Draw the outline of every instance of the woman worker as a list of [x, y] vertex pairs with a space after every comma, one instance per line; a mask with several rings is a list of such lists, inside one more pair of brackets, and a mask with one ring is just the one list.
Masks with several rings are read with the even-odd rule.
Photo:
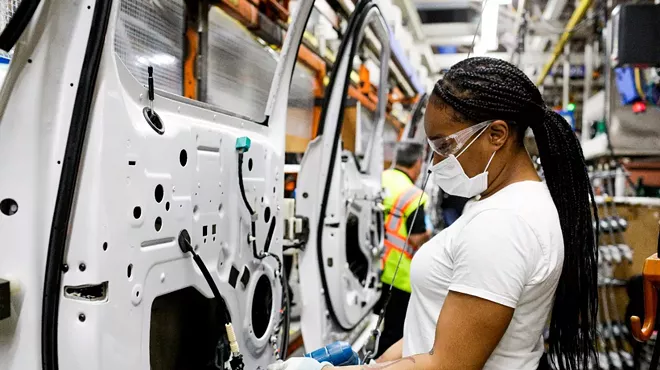
[[[471, 58], [454, 65], [435, 87], [426, 111], [425, 127], [429, 142], [435, 154], [431, 170], [436, 184], [449, 194], [478, 198], [456, 222], [423, 245], [414, 257], [411, 267], [412, 293], [406, 316], [403, 339], [388, 349], [376, 364], [348, 367], [344, 369], [417, 369], [440, 370], [451, 369], [536, 370], [544, 350], [542, 333], [551, 312], [549, 353], [557, 368], [563, 370], [586, 369], [595, 356], [594, 342], [597, 307], [597, 255], [592, 225], [593, 195], [579, 142], [566, 121], [546, 107], [539, 91], [524, 73], [510, 63], [490, 58]], [[537, 144], [546, 182], [541, 181], [523, 144], [527, 127], [532, 129]], [[313, 370], [331, 367], [309, 359], [292, 359], [271, 368]]]

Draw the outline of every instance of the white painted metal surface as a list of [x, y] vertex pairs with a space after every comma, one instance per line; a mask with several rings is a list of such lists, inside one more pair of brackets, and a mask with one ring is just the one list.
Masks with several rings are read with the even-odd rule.
[[[279, 318], [279, 304], [282, 290], [275, 276], [276, 264], [272, 259], [256, 260], [247, 242], [250, 216], [238, 195], [236, 139], [246, 135], [253, 141], [243, 167], [247, 198], [258, 213], [256, 240], [261, 250], [271, 221], [280, 217], [287, 97], [297, 49], [312, 3], [305, 3], [288, 34], [272, 84], [266, 109], [268, 125], [247, 121], [210, 106], [158, 91], [153, 106], [165, 125], [161, 136], [146, 123], [142, 110], [148, 104], [146, 91], [112, 51], [120, 1], [114, 1], [92, 104], [83, 159], [80, 169], [68, 236], [60, 296], [58, 332], [60, 369], [149, 369], [151, 308], [156, 297], [191, 286], [209, 299], [212, 291], [191, 259], [180, 251], [175, 239], [181, 230], [187, 229], [228, 306], [247, 369], [261, 369], [274, 360], [271, 342]], [[41, 370], [40, 332], [44, 269], [51, 224], [69, 126], [90, 28], [94, 6], [83, 6], [78, 2], [41, 2], [41, 6], [19, 44], [0, 96], [0, 171], [5, 174], [0, 182], [0, 198], [10, 197], [18, 203], [18, 211], [10, 217], [0, 213], [0, 277], [9, 277], [20, 285], [20, 293], [12, 299], [12, 318], [0, 322], [0, 370]], [[260, 276], [267, 276], [272, 292], [271, 315], [264, 335], [258, 338], [254, 331], [251, 311], [256, 285]], [[96, 301], [66, 294], [66, 287], [107, 283], [107, 292]], [[232, 287], [228, 281], [232, 265], [242, 271], [246, 266], [252, 273], [248, 284]], [[278, 222], [269, 252], [281, 256], [282, 223]]]
[[[372, 21], [373, 29], [381, 40], [388, 38], [387, 29], [379, 11], [371, 9], [359, 34], [351, 34], [343, 42], [348, 45], [338, 61], [334, 73], [337, 77], [329, 88], [330, 94], [327, 109], [323, 112], [325, 125], [319, 136], [311, 142], [302, 161], [297, 183], [296, 198], [297, 215], [309, 218], [310, 237], [299, 266], [303, 308], [301, 316], [301, 327], [306, 349], [312, 350], [338, 339], [346, 339], [351, 331], [367, 316], [380, 297], [379, 285], [380, 259], [383, 248], [383, 233], [380, 178], [383, 167], [382, 135], [385, 116], [385, 96], [387, 89], [379, 89], [379, 102], [374, 120], [376, 127], [360, 169], [350, 153], [342, 153], [338, 126], [344, 98], [345, 77], [350, 70], [350, 44], [360, 42], [366, 26]], [[385, 86], [388, 73], [389, 48], [383, 47], [381, 51], [380, 85]]]

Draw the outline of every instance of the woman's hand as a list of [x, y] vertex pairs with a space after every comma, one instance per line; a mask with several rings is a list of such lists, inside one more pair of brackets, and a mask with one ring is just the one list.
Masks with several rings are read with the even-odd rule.
[[376, 363], [380, 363], [392, 361], [397, 360], [402, 358], [403, 343], [403, 339], [401, 339], [392, 345], [378, 358], [376, 359]]
[[268, 366], [266, 370], [315, 370], [328, 369], [334, 367], [327, 362], [321, 363], [311, 358], [305, 357], [295, 357], [283, 362], [281, 360], [275, 363]]

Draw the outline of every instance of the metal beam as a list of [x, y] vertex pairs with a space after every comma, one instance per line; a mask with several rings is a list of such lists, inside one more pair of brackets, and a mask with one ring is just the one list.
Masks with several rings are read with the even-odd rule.
[[[440, 36], [430, 37], [426, 39], [429, 44], [435, 46], [454, 46], [467, 45], [471, 45], [473, 40], [474, 35], [463, 35], [461, 36]], [[477, 41], [479, 38], [477, 35]]]
[[[549, 58], [553, 55], [549, 53], [527, 52], [522, 54], [520, 64], [521, 69], [527, 66], [535, 66], [539, 67], [546, 63]], [[464, 53], [459, 53], [455, 54], [438, 54], [434, 55], [436, 67], [440, 70], [449, 68], [453, 65], [466, 58], [468, 54]], [[483, 56], [506, 60], [508, 61], [509, 54], [505, 52], [493, 52], [491, 53], [487, 53]], [[584, 54], [580, 53], [571, 54], [571, 64], [580, 65], [584, 63]]]
[[419, 15], [415, 6], [411, 0], [394, 0], [394, 4], [398, 6], [402, 11], [404, 17], [406, 17], [408, 21], [408, 25], [412, 32], [413, 36], [416, 40], [423, 40], [425, 36], [421, 26], [422, 24]]
[[428, 69], [430, 73], [435, 72], [438, 70], [438, 69], [435, 63], [434, 55], [432, 51], [430, 46], [427, 44], [423, 44], [425, 45], [418, 45], [417, 48], [421, 55], [422, 56], [422, 60], [426, 62], [426, 66]]
[[474, 35], [476, 31], [477, 27], [477, 23], [465, 22], [456, 22], [452, 23], [445, 23], [423, 24], [422, 29], [426, 36], [430, 38], [433, 37], [450, 37], [470, 35]]
[[[550, 21], [558, 19], [566, 5], [567, 0], [549, 0], [542, 14], [541, 18], [546, 21]], [[538, 50], [542, 49], [546, 45], [549, 40], [548, 37], [535, 36], [531, 38], [529, 47], [533, 50]]]
[[562, 52], [566, 43], [571, 37], [572, 30], [584, 17], [589, 7], [591, 6], [592, 0], [581, 0], [571, 17], [566, 25], [565, 30], [554, 49], [552, 54], [539, 76], [537, 81], [537, 85], [542, 83], [559, 56]]
[[[570, 88], [569, 82], [570, 84], [570, 78], [563, 78], [562, 95], [562, 109], [567, 111], [570, 97], [569, 92]], [[564, 47], [563, 73], [563, 76], [570, 76], [570, 43], [566, 43]]]

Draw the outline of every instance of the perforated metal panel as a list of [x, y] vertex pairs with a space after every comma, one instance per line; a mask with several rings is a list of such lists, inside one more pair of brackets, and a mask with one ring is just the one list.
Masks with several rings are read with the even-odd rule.
[[[11, 19], [15, 11], [20, 4], [22, 0], [0, 0], [0, 32], [4, 31], [4, 30], [8, 23]], [[8, 57], [12, 52], [8, 53], [0, 50], [0, 56]]]
[[147, 84], [147, 69], [149, 65], [153, 66], [155, 88], [182, 95], [182, 62], [184, 47], [184, 32], [185, 28], [184, 5], [183, 0], [121, 0], [115, 37], [115, 52], [126, 65], [133, 76], [143, 84]]
[[212, 7], [209, 16], [209, 41], [208, 78], [208, 102], [231, 112], [245, 116], [259, 122], [264, 120], [264, 114], [271, 82], [274, 76], [278, 58], [278, 54], [269, 47], [260, 43], [238, 22], [216, 7]]

